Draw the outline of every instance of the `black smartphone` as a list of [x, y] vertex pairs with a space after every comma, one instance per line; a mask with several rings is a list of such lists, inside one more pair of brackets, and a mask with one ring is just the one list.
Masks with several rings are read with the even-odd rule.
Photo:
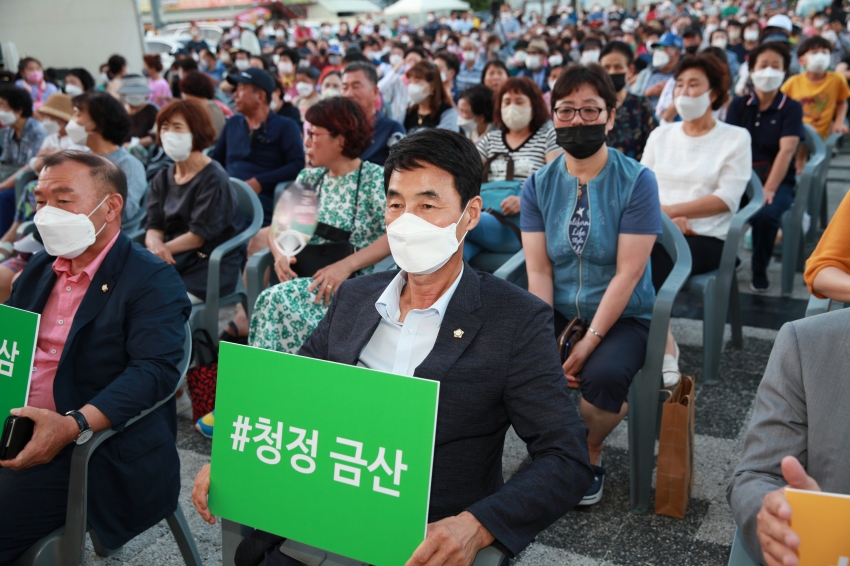
[[8, 416], [5, 421], [1, 439], [0, 440], [0, 460], [12, 460], [23, 450], [26, 445], [32, 438], [34, 430], [34, 421], [25, 417]]

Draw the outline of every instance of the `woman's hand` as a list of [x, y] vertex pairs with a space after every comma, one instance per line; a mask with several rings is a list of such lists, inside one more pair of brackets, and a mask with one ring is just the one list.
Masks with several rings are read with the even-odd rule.
[[587, 333], [572, 349], [567, 359], [563, 365], [564, 372], [568, 382], [568, 387], [573, 388], [578, 388], [581, 379], [576, 376], [580, 373], [589, 357], [601, 340], [595, 335], [591, 333]]
[[520, 196], [508, 196], [501, 202], [501, 206], [502, 212], [505, 216], [511, 216], [509, 215], [519, 214], [520, 210]]
[[176, 263], [171, 253], [161, 239], [153, 237], [153, 238], [146, 238], [146, 247], [155, 255], [167, 263], [173, 265]]
[[692, 229], [688, 218], [682, 216], [671, 219], [684, 235], [695, 235]]
[[314, 281], [308, 288], [308, 293], [318, 289], [315, 301], [317, 304], [323, 301], [326, 306], [329, 304], [333, 294], [340, 284], [350, 277], [353, 272], [348, 266], [346, 258], [319, 270], [314, 275]]
[[274, 261], [274, 269], [276, 274], [281, 282], [285, 282], [298, 277], [298, 275], [294, 272], [290, 266], [290, 264], [298, 262], [295, 257], [289, 258], [282, 254]]

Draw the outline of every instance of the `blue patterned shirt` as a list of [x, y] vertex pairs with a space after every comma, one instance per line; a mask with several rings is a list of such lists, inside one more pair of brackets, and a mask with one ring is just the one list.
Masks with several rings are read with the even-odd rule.
[[126, 222], [131, 219], [138, 213], [142, 199], [147, 192], [148, 186], [144, 167], [140, 161], [125, 150], [120, 147], [116, 151], [103, 156], [114, 164], [124, 172], [127, 178], [127, 197], [122, 215], [122, 220]]
[[14, 127], [6, 127], [2, 132], [4, 138], [3, 151], [0, 155], [0, 163], [11, 164], [26, 164], [31, 159], [37, 155], [47, 134], [41, 123], [31, 117], [27, 119], [20, 139], [16, 138]]

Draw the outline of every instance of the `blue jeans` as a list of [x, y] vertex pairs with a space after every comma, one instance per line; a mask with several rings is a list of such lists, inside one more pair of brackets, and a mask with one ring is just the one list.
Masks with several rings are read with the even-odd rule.
[[0, 236], [4, 235], [10, 228], [14, 220], [16, 208], [15, 203], [15, 188], [10, 188], [12, 189], [0, 190]]
[[[766, 275], [766, 271], [772, 255], [775, 241], [783, 213], [789, 210], [794, 200], [794, 185], [790, 183], [784, 183], [779, 186], [771, 204], [763, 206], [750, 220], [752, 228], [753, 251], [752, 256], [752, 270], [754, 275]], [[783, 258], [783, 261], [796, 261], [796, 258]]]
[[482, 211], [479, 224], [465, 236], [464, 258], [467, 262], [484, 250], [499, 253], [516, 253], [521, 249], [522, 245], [513, 229], [499, 221], [494, 215]]

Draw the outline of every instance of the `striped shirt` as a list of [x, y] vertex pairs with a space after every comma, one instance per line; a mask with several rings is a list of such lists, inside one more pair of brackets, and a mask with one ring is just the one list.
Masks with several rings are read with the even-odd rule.
[[479, 152], [484, 159], [488, 161], [491, 157], [498, 156], [490, 164], [488, 175], [488, 182], [501, 181], [506, 180], [508, 160], [504, 154], [509, 154], [513, 162], [513, 181], [523, 181], [547, 163], [545, 159], [548, 154], [558, 150], [553, 123], [549, 121], [541, 127], [521, 145], [513, 150], [509, 148], [505, 139], [505, 134], [500, 128], [490, 132], [480, 139], [477, 145]]

